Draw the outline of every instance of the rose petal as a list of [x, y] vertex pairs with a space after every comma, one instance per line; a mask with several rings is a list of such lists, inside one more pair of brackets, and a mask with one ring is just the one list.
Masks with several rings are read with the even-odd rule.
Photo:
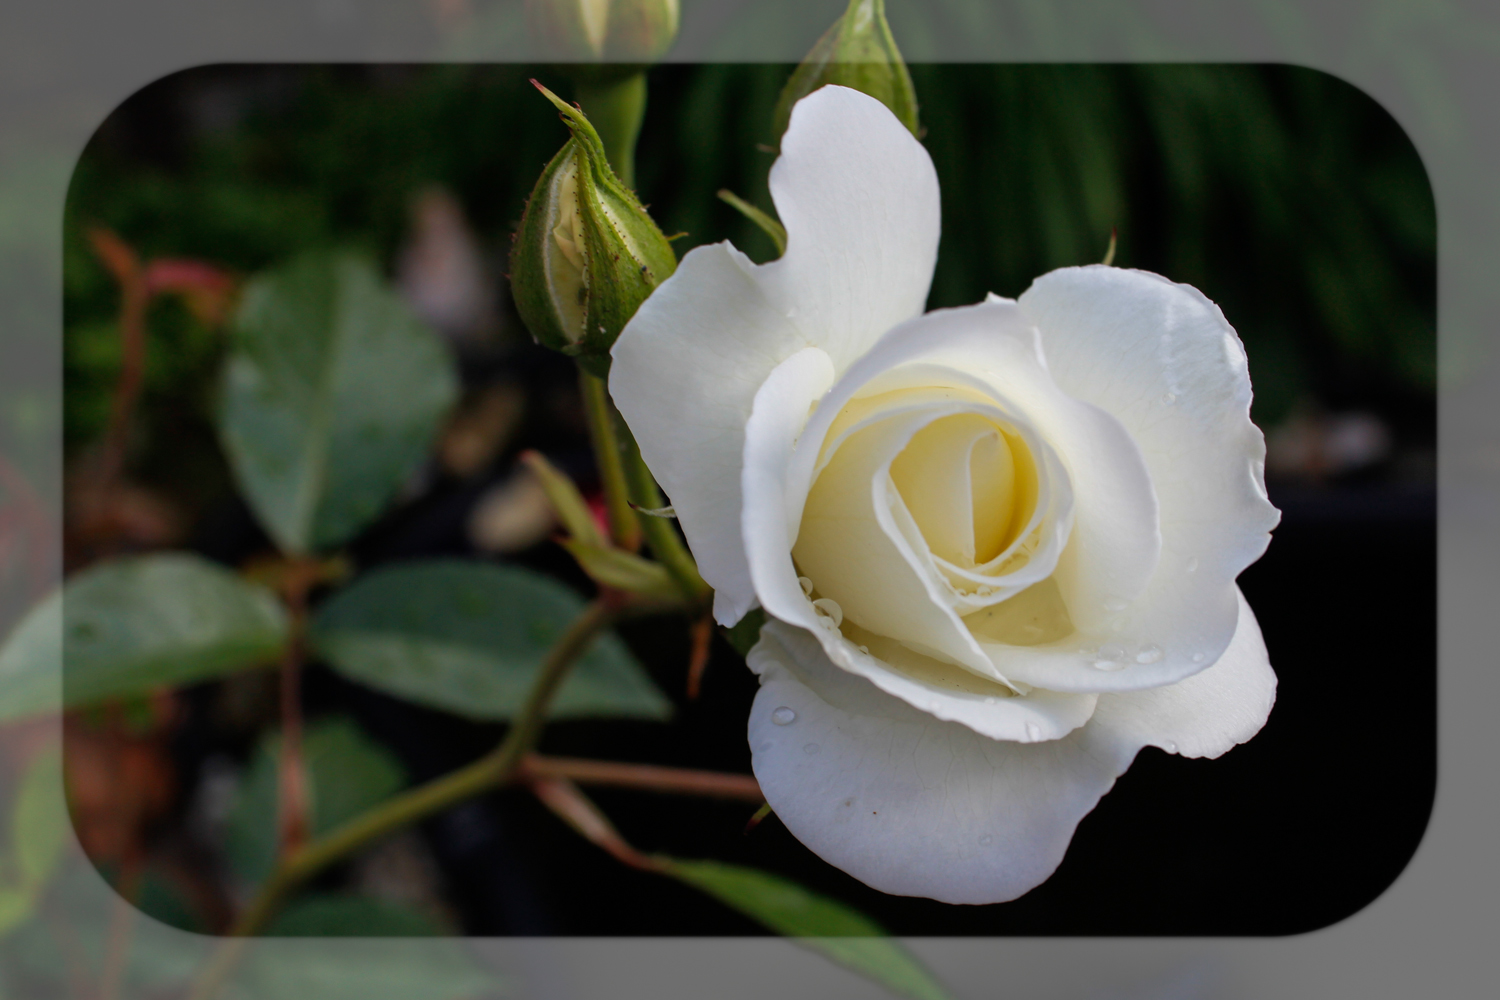
[[740, 534], [740, 472], [745, 432], [757, 389], [778, 364], [806, 345], [803, 339], [767, 301], [752, 263], [727, 243], [696, 248], [684, 258], [675, 274], [647, 298], [615, 344], [609, 382], [610, 393], [636, 438], [645, 461], [671, 502], [704, 579], [715, 589], [715, 617], [731, 626], [756, 602]]
[[876, 889], [893, 894], [926, 896], [950, 903], [994, 903], [1015, 898], [1044, 881], [1057, 868], [1075, 828], [1129, 764], [1135, 752], [1117, 740], [1099, 740], [1088, 725], [1062, 740], [1030, 744], [990, 740], [961, 725], [939, 720], [877, 690], [829, 663], [813, 639], [776, 623], [767, 626], [749, 661], [762, 680], [748, 723], [754, 770], [770, 805], [792, 833], [819, 856]]
[[819, 628], [816, 613], [798, 581], [791, 555], [792, 540], [787, 528], [790, 496], [786, 486], [788, 466], [808, 413], [833, 380], [834, 372], [828, 356], [818, 348], [807, 348], [795, 354], [770, 374], [756, 395], [750, 418], [746, 423], [740, 483], [744, 499], [742, 514], [742, 542], [757, 595], [767, 614], [806, 628]]
[[949, 602], [948, 587], [926, 556], [926, 545], [914, 523], [903, 533], [892, 501], [905, 513], [904, 505], [890, 480], [890, 464], [919, 431], [945, 412], [929, 409], [878, 422], [847, 438], [815, 482], [807, 502], [792, 555], [821, 595], [838, 602], [847, 620], [918, 650], [999, 680], [1003, 680]]
[[[1040, 331], [1051, 375], [1065, 392], [1105, 410], [1120, 421], [1138, 445], [1157, 495], [1162, 542], [1160, 564], [1147, 589], [1122, 614], [1113, 640], [1123, 646], [1162, 650], [1157, 661], [1108, 675], [1116, 689], [1152, 687], [1186, 677], [1217, 660], [1233, 636], [1239, 612], [1233, 579], [1263, 553], [1279, 514], [1266, 498], [1263, 478], [1264, 440], [1248, 417], [1251, 394], [1243, 346], [1217, 307], [1197, 290], [1145, 272], [1094, 266], [1062, 269], [1039, 278], [1019, 299], [1019, 307]], [[1071, 690], [1103, 690], [1081, 657], [1056, 673]]]
[[1207, 669], [1174, 684], [1153, 689], [1100, 696], [1090, 728], [1112, 737], [1126, 747], [1152, 745], [1189, 757], [1216, 757], [1254, 736], [1263, 727], [1274, 703], [1277, 683], [1257, 621], [1246, 600], [1237, 588], [1238, 620], [1233, 640], [1219, 660]]
[[771, 176], [771, 191], [789, 238], [783, 258], [758, 267], [727, 243], [698, 248], [685, 256], [677, 271], [644, 302], [613, 347], [609, 391], [640, 444], [642, 455], [673, 505], [704, 579], [715, 589], [715, 618], [731, 625], [755, 604], [740, 535], [740, 470], [745, 428], [757, 390], [776, 366], [807, 345], [826, 347], [840, 368], [897, 323], [922, 311], [936, 256], [939, 214], [937, 178], [925, 150], [878, 101], [846, 88], [826, 87], [797, 104]]
[[772, 300], [781, 304], [809, 343], [826, 350], [841, 373], [893, 326], [923, 312], [936, 260], [940, 221], [939, 191], [936, 174], [926, 150], [880, 101], [849, 88], [826, 86], [797, 103], [769, 179], [770, 192], [788, 236], [785, 256], [762, 267], [762, 279]]

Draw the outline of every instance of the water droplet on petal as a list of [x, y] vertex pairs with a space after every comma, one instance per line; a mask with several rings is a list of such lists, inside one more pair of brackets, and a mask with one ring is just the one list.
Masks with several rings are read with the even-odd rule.
[[820, 747], [818, 743], [809, 743], [803, 746], [804, 752], [809, 755], [813, 755], [819, 753]]
[[1029, 721], [1025, 723], [1025, 730], [1027, 742], [1034, 742], [1040, 739], [1042, 734], [1040, 729], [1036, 723]]
[[797, 717], [796, 712], [789, 707], [783, 706], [773, 710], [771, 717], [774, 724], [782, 726], [788, 725], [795, 721]]
[[806, 597], [811, 595], [813, 588], [813, 583], [810, 578], [803, 576], [798, 576], [798, 582]]
[[1163, 655], [1162, 649], [1158, 646], [1153, 644], [1145, 646], [1136, 654], [1135, 659], [1137, 663], [1146, 664], [1154, 663], [1160, 660]]
[[859, 645], [857, 648], [860, 653], [868, 655], [870, 651], [868, 647], [864, 645]]
[[1202, 663], [1206, 658], [1205, 654], [1201, 653], [1194, 653], [1191, 658], [1193, 663]]
[[836, 629], [843, 623], [843, 613], [841, 607], [834, 601], [828, 598], [821, 598], [813, 602], [813, 607], [831, 623], [832, 627]]
[[993, 836], [986, 834], [979, 837], [979, 845], [986, 846], [993, 842]]
[[1200, 560], [1196, 557], [1192, 557], [1187, 561], [1186, 568], [1188, 573], [1193, 573], [1197, 571], [1200, 565]]
[[1178, 746], [1175, 741], [1167, 740], [1164, 743], [1163, 748], [1170, 753], [1178, 753]]
[[1103, 671], [1113, 671], [1121, 669], [1126, 665], [1125, 659], [1126, 653], [1123, 647], [1112, 644], [1105, 644], [1099, 648], [1092, 665], [1096, 669]]
[[1173, 405], [1177, 400], [1176, 393], [1168, 392], [1161, 397], [1163, 403], [1167, 405]]

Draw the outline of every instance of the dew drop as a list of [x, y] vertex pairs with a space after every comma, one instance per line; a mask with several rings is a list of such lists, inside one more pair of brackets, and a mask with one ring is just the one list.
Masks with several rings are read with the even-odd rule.
[[774, 724], [782, 726], [788, 725], [794, 722], [797, 717], [795, 711], [788, 707], [782, 706], [774, 710], [771, 717]]
[[1145, 646], [1136, 654], [1135, 659], [1137, 663], [1146, 664], [1154, 663], [1160, 660], [1163, 655], [1162, 649], [1158, 646], [1153, 644]]
[[1170, 753], [1178, 753], [1178, 744], [1174, 741], [1168, 740], [1164, 742], [1164, 749]]
[[1125, 659], [1126, 653], [1123, 647], [1113, 644], [1105, 644], [1100, 647], [1092, 664], [1094, 668], [1103, 671], [1113, 671], [1121, 669], [1126, 665]]
[[1103, 606], [1106, 611], [1114, 612], [1123, 611], [1129, 606], [1129, 602], [1123, 599], [1116, 597], [1111, 597], [1103, 600]]
[[798, 582], [806, 597], [811, 595], [813, 588], [813, 583], [810, 578], [803, 576], [798, 576]]
[[1029, 721], [1025, 723], [1025, 731], [1028, 743], [1038, 741], [1041, 737], [1041, 729], [1034, 723]]
[[1202, 663], [1207, 657], [1202, 652], [1193, 654], [1191, 658], [1193, 663]]
[[859, 645], [857, 648], [860, 653], [868, 655], [870, 651], [868, 647], [864, 645]]
[[998, 699], [993, 696], [986, 696], [984, 699], [984, 704], [991, 705], [998, 703]]
[[1200, 560], [1196, 557], [1192, 557], [1187, 561], [1186, 568], [1188, 573], [1195, 573], [1198, 569], [1200, 565]]
[[813, 602], [814, 608], [828, 619], [833, 628], [837, 629], [843, 622], [843, 613], [841, 607], [834, 601], [828, 598], [821, 598]]
[[987, 846], [993, 842], [993, 836], [986, 834], [980, 836], [978, 841], [981, 846]]
[[1163, 403], [1167, 405], [1173, 405], [1177, 400], [1176, 393], [1168, 392], [1161, 397]]
[[803, 746], [804, 752], [809, 755], [814, 755], [819, 752], [820, 748], [819, 744], [815, 743], [809, 743]]

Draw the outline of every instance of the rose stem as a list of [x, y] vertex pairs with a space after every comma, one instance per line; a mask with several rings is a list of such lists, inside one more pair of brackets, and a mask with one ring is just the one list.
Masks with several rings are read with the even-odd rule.
[[579, 376], [591, 442], [604, 492], [611, 537], [618, 547], [633, 552], [639, 549], [641, 542], [641, 522], [629, 505], [630, 495], [621, 445], [616, 432], [618, 424], [613, 417], [604, 380], [580, 369]]

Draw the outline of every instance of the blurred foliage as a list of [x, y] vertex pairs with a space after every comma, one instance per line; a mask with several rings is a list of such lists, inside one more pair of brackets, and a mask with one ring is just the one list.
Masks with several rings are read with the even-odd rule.
[[[305, 731], [302, 748], [311, 809], [311, 834], [316, 837], [359, 815], [399, 790], [407, 782], [404, 770], [391, 751], [367, 737], [353, 720], [337, 716], [314, 721]], [[268, 733], [257, 748], [229, 812], [226, 852], [232, 872], [250, 886], [257, 883], [269, 874], [276, 860], [277, 772], [281, 734]]]
[[[1249, 346], [1260, 421], [1273, 424], [1301, 399], [1377, 408], [1430, 399], [1434, 379], [1435, 219], [1430, 189], [1417, 154], [1393, 119], [1358, 90], [1321, 72], [1285, 66], [916, 65], [912, 69], [944, 195], [944, 232], [931, 306], [971, 303], [988, 291], [1014, 296], [1047, 269], [1099, 260], [1116, 227], [1120, 265], [1142, 267], [1197, 286], [1220, 304]], [[139, 92], [104, 124], [78, 163], [70, 191], [65, 239], [67, 435], [72, 446], [98, 437], [118, 363], [117, 292], [82, 238], [85, 224], [110, 225], [143, 254], [200, 257], [248, 273], [310, 247], [339, 243], [390, 261], [406, 230], [413, 195], [434, 182], [453, 190], [484, 238], [497, 273], [531, 183], [568, 136], [553, 111], [524, 81], [533, 74], [567, 94], [566, 81], [543, 67], [209, 67], [171, 76]], [[727, 237], [759, 261], [774, 254], [770, 239], [714, 193], [725, 187], [766, 209], [773, 111], [786, 66], [658, 66], [638, 153], [637, 187], [666, 233], [687, 232], [676, 250]], [[146, 434], [207, 414], [223, 339], [170, 299], [152, 308]]]
[[[313, 650], [337, 671], [354, 680], [397, 697], [473, 719], [509, 720], [521, 709], [548, 652], [583, 610], [585, 602], [567, 586], [530, 570], [459, 560], [413, 561], [374, 570], [328, 600], [316, 613], [310, 637]], [[548, 710], [551, 718], [619, 718], [666, 719], [672, 707], [618, 637], [606, 632], [578, 659]]]
[[433, 332], [385, 285], [369, 262], [359, 256], [311, 251], [247, 283], [234, 324], [234, 346], [224, 373], [219, 421], [220, 438], [242, 491], [254, 507], [262, 525], [284, 553], [303, 553], [344, 543], [376, 519], [429, 452], [434, 434], [458, 395], [450, 356]]
[[[285, 614], [271, 592], [205, 560], [187, 553], [162, 553], [122, 559], [88, 568], [33, 608], [0, 647], [0, 679], [7, 685], [7, 696], [0, 708], [0, 720], [9, 720], [56, 710], [59, 696], [66, 708], [96, 703], [106, 699], [139, 697], [162, 686], [194, 682], [273, 662], [282, 650], [287, 630]], [[59, 686], [56, 666], [66, 656], [64, 683]]]

